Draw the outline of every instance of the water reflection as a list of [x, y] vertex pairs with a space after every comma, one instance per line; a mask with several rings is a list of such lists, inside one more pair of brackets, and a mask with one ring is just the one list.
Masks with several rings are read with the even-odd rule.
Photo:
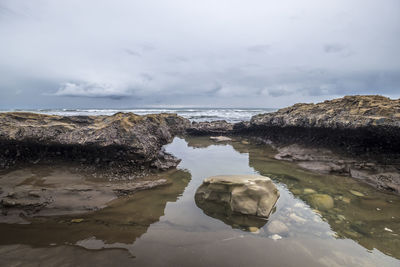
[[254, 231], [253, 228], [257, 229], [263, 227], [267, 223], [267, 219], [254, 216], [237, 213], [232, 212], [228, 205], [224, 205], [210, 201], [207, 201], [202, 198], [195, 198], [196, 204], [199, 208], [201, 208], [205, 214], [211, 217], [218, 219], [222, 221], [226, 224], [231, 226], [232, 228], [239, 229], [246, 231]]
[[[300, 222], [307, 217], [313, 222], [318, 222], [319, 218], [329, 223], [334, 233], [330, 234], [337, 238], [345, 238], [354, 240], [368, 250], [377, 249], [390, 256], [400, 258], [400, 212], [400, 200], [398, 196], [381, 192], [352, 178], [330, 175], [319, 175], [299, 168], [292, 163], [279, 161], [273, 159], [274, 150], [266, 145], [245, 145], [239, 141], [230, 143], [234, 149], [241, 153], [249, 153], [249, 165], [262, 175], [269, 176], [275, 181], [283, 184], [295, 197], [300, 199], [312, 209], [307, 215], [304, 209], [297, 209], [298, 213], [304, 213], [301, 215], [291, 212], [292, 207], [286, 207], [286, 213], [276, 216], [282, 220], [290, 220]], [[205, 147], [209, 145], [215, 145], [215, 143], [204, 138], [190, 140], [188, 145]], [[310, 232], [315, 232], [319, 228], [317, 223]], [[297, 207], [302, 207], [300, 203]]]
[[[400, 250], [399, 244], [400, 222], [400, 197], [380, 192], [351, 178], [326, 175], [318, 175], [301, 169], [293, 164], [273, 159], [274, 152], [272, 148], [239, 141], [226, 144], [217, 144], [204, 137], [198, 138], [176, 139], [166, 150], [181, 159], [180, 170], [164, 174], [173, 185], [136, 193], [132, 196], [115, 201], [106, 209], [77, 217], [46, 217], [35, 219], [31, 225], [0, 224], [0, 263], [17, 264], [23, 259], [29, 264], [29, 259], [41, 259], [51, 256], [53, 260], [47, 265], [58, 265], [56, 259], [66, 259], [68, 263], [77, 258], [82, 265], [90, 265], [90, 259], [96, 259], [96, 266], [112, 264], [122, 266], [132, 262], [138, 266], [233, 266], [237, 265], [246, 266], [322, 266], [399, 266]], [[259, 224], [260, 231], [256, 234], [244, 231], [235, 225], [246, 225], [242, 218], [232, 218], [216, 208], [197, 206], [194, 199], [195, 191], [206, 177], [224, 174], [252, 174], [256, 173], [271, 177], [276, 183], [281, 195], [276, 205], [276, 211], [265, 221]], [[71, 223], [72, 218], [83, 218], [81, 223]], [[14, 255], [10, 261], [8, 255]]]
[[[159, 220], [164, 214], [165, 207], [168, 202], [174, 202], [180, 197], [191, 178], [190, 173], [182, 170], [175, 170], [164, 174], [166, 178], [172, 182], [171, 184], [158, 188], [138, 192], [131, 196], [118, 199], [114, 201], [106, 208], [95, 212], [84, 215], [34, 218], [29, 225], [11, 224], [0, 224], [0, 245], [14, 244], [18, 243], [39, 246], [75, 244], [88, 248], [97, 249], [111, 247], [125, 247], [121, 244], [131, 244], [139, 237], [146, 232], [149, 226]], [[78, 223], [74, 223], [74, 218], [79, 218]]]

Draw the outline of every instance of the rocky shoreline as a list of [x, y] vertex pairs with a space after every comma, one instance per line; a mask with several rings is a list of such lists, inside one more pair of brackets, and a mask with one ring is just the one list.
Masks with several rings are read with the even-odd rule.
[[0, 113], [0, 145], [2, 153], [0, 153], [0, 169], [6, 169], [21, 163], [51, 163], [57, 161], [78, 162], [86, 168], [95, 168], [112, 174], [127, 175], [140, 171], [155, 169], [164, 170], [176, 166], [180, 161], [173, 156], [163, 151], [162, 146], [171, 142], [176, 134], [182, 134], [189, 124], [189, 121], [174, 114], [160, 114], [141, 116], [130, 113], [120, 113], [110, 116], [71, 116], [73, 117], [14, 112], [16, 113]]
[[242, 122], [234, 124], [230, 124], [225, 121], [193, 123], [187, 132], [192, 135], [218, 135], [246, 137], [256, 142], [272, 145], [278, 152], [275, 159], [297, 162], [302, 167], [317, 172], [344, 175], [359, 179], [379, 189], [400, 194], [400, 100], [394, 100], [381, 96], [369, 95], [365, 96], [348, 96], [316, 104], [298, 104], [270, 113], [253, 116], [250, 122]]
[[202, 136], [246, 136], [279, 147], [297, 144], [312, 148], [327, 148], [336, 152], [344, 152], [352, 155], [378, 158], [383, 154], [386, 161], [397, 160], [400, 153], [400, 100], [394, 100], [381, 96], [369, 96], [348, 96], [316, 104], [298, 104], [269, 113], [253, 116], [249, 122], [231, 123], [224, 121], [200, 122], [192, 122], [175, 114], [154, 114], [141, 116], [130, 113], [118, 113], [111, 116], [60, 116], [18, 112], [10, 113], [0, 113], [0, 146], [3, 150], [0, 154], [0, 169], [8, 168], [18, 163], [52, 161], [58, 159], [71, 161], [98, 167], [106, 166], [129, 170], [157, 169], [161, 170], [176, 166], [179, 160], [163, 151], [162, 146], [171, 142], [176, 135]]
[[[21, 213], [27, 216], [38, 214], [56, 202], [53, 200], [67, 195], [80, 198], [86, 194], [89, 199], [101, 194], [106, 195], [109, 199], [166, 184], [166, 180], [159, 176], [156, 180], [147, 181], [146, 177], [177, 166], [180, 160], [164, 151], [163, 146], [171, 142], [175, 136], [206, 136], [213, 137], [214, 142], [231, 142], [230, 138], [239, 139], [244, 137], [252, 142], [271, 145], [276, 151], [275, 159], [295, 162], [301, 167], [319, 173], [344, 175], [359, 179], [378, 189], [400, 194], [400, 100], [393, 100], [380, 96], [349, 96], [316, 104], [299, 104], [270, 113], [253, 116], [250, 122], [243, 122], [232, 124], [225, 121], [201, 122], [192, 122], [175, 114], [156, 114], [141, 116], [130, 113], [118, 113], [111, 116], [74, 116], [70, 117], [17, 112], [0, 114], [0, 172], [4, 174], [17, 171], [20, 166], [71, 164], [76, 172], [94, 178], [110, 182], [114, 180], [126, 180], [128, 184], [109, 185], [106, 190], [81, 178], [76, 180], [76, 184], [72, 191], [47, 189], [38, 191], [30, 185], [23, 185], [18, 192], [11, 189], [18, 185], [4, 185], [0, 187], [0, 204], [3, 215]], [[83, 210], [97, 209], [107, 201], [101, 199], [92, 205], [85, 202], [76, 205], [76, 211], [82, 211], [81, 204], [86, 203], [88, 208]]]
[[299, 143], [315, 146], [337, 147], [351, 153], [373, 153], [380, 154], [385, 153], [398, 154], [400, 150], [400, 99], [394, 100], [378, 95], [368, 95], [364, 96], [350, 96], [314, 104], [298, 104], [272, 112], [253, 116], [250, 121], [231, 124], [225, 121], [220, 121], [193, 123], [187, 130], [190, 135], [248, 135], [257, 137], [276, 144]]

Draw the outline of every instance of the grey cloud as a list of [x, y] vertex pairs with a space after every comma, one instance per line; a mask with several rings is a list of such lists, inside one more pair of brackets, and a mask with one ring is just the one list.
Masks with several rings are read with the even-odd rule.
[[156, 47], [154, 45], [147, 43], [148, 44], [144, 43], [146, 44], [140, 44], [139, 47], [144, 51], [151, 51], [156, 50]]
[[275, 106], [284, 106], [298, 101], [307, 102], [349, 94], [372, 93], [400, 97], [400, 56], [398, 52], [400, 45], [400, 2], [396, 0], [386, 0], [385, 5], [373, 0], [339, 0], [332, 2], [313, 0], [290, 1], [291, 12], [287, 12], [288, 1], [249, 0], [250, 2], [224, 0], [218, 1], [206, 0], [199, 3], [194, 10], [192, 1], [165, 0], [131, 1], [120, 0], [110, 1], [95, 0], [80, 1], [52, 0], [30, 1], [2, 0], [0, 15], [0, 33], [2, 37], [0, 55], [0, 106], [51, 106], [56, 105], [89, 106], [106, 106], [113, 105], [128, 106], [161, 104], [172, 105]]
[[124, 49], [125, 52], [130, 55], [140, 57], [141, 55], [141, 54], [137, 52], [130, 49]]
[[324, 46], [324, 51], [327, 53], [336, 53], [341, 52], [346, 49], [346, 46], [339, 44], [328, 44]]
[[154, 77], [151, 75], [147, 73], [141, 73], [140, 75], [143, 79], [145, 81], [150, 81], [154, 80]]
[[16, 15], [16, 13], [12, 10], [4, 6], [3, 7], [0, 3], [0, 17], [5, 16]]
[[344, 57], [352, 56], [354, 53], [349, 46], [341, 44], [325, 44], [323, 48], [325, 53], [330, 54], [338, 54]]

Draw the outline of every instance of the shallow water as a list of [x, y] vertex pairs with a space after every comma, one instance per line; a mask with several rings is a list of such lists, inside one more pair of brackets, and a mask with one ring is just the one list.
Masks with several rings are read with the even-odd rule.
[[[216, 145], [204, 137], [184, 139], [177, 138], [167, 147], [167, 151], [182, 159], [178, 171], [171, 171], [165, 174], [173, 185], [141, 192], [114, 201], [105, 209], [77, 217], [85, 220], [80, 223], [71, 223], [71, 216], [35, 218], [30, 225], [0, 224], [0, 266], [19, 264], [28, 265], [40, 261], [44, 265], [64, 265], [84, 266], [96, 264], [96, 266], [122, 265], [153, 266], [353, 266], [400, 266], [400, 197], [380, 192], [351, 178], [314, 174], [289, 163], [272, 159], [274, 152], [269, 146], [247, 145], [237, 142]], [[222, 174], [256, 174], [268, 175], [275, 181], [281, 194], [274, 212], [256, 234], [207, 215], [194, 202], [194, 193], [205, 177]], [[334, 207], [322, 207], [314, 198], [317, 193], [332, 196]], [[269, 225], [277, 220], [285, 224], [288, 229], [277, 236], [269, 230]]]

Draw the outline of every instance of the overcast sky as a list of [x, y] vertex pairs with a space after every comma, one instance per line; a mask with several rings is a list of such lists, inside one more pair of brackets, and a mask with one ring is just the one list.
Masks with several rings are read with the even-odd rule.
[[400, 97], [400, 0], [295, 0], [291, 1], [283, 0], [178, 0], [115, 0], [111, 1], [93, 0], [0, 0], [0, 108], [89, 108], [162, 106], [241, 107], [281, 107], [298, 102], [313, 102], [351, 94], [380, 94], [395, 98]]

